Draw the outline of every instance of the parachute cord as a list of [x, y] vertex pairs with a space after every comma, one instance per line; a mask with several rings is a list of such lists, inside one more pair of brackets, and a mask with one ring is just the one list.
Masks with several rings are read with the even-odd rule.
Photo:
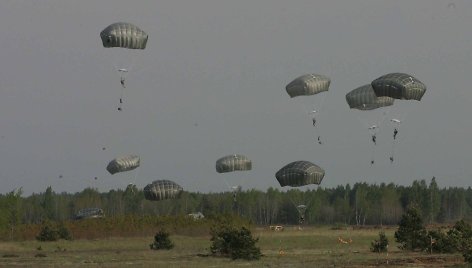
[[371, 156], [371, 165], [374, 165], [375, 163], [375, 145], [372, 145]]
[[121, 89], [119, 102], [118, 109], [120, 111], [122, 110], [124, 94], [125, 87], [126, 87], [124, 83], [125, 83], [125, 77], [122, 75], [121, 74], [120, 80], [122, 85]]
[[392, 139], [392, 144], [390, 158], [391, 163], [393, 163], [394, 159], [395, 149], [397, 141], [395, 138], [393, 141]]
[[[323, 102], [325, 97], [323, 93], [323, 96], [319, 99], [321, 99], [321, 104], [319, 105], [313, 105], [313, 110], [311, 110], [309, 109], [303, 101], [301, 101], [301, 105], [304, 113], [312, 122], [312, 123], [314, 130], [314, 135], [316, 139], [317, 143], [322, 144], [321, 137], [318, 133], [319, 117], [320, 116], [316, 114], [321, 112]], [[316, 113], [312, 111], [316, 110]]]
[[384, 122], [391, 110], [390, 107], [387, 107], [384, 112], [383, 115], [377, 123], [378, 127], [379, 126]]
[[139, 174], [140, 168], [141, 167], [138, 167], [134, 175], [133, 184], [134, 185], [136, 185], [136, 182]]

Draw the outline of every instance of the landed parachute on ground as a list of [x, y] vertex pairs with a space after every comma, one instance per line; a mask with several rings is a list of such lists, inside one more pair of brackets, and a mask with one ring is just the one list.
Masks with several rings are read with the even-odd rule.
[[382, 96], [386, 96], [391, 97], [396, 99], [413, 100], [420, 101], [426, 91], [426, 86], [420, 81], [414, 77], [408, 74], [402, 73], [389, 73], [378, 78], [374, 80], [371, 84], [373, 88], [375, 93], [378, 97]]
[[114, 23], [105, 28], [100, 34], [101, 39], [104, 47], [108, 48], [113, 47], [118, 47], [130, 49], [145, 49], [147, 44], [148, 36], [145, 32], [136, 26], [132, 24], [123, 22], [117, 22], [119, 23]]
[[348, 104], [351, 109], [366, 110], [373, 110], [379, 108], [393, 105], [394, 99], [387, 96], [383, 96], [377, 97], [371, 85], [367, 83], [367, 85], [362, 86], [355, 89], [346, 94], [346, 100]]
[[107, 166], [107, 171], [112, 175], [119, 172], [123, 172], [133, 170], [140, 166], [140, 157], [135, 155], [127, 155], [125, 156], [119, 157], [112, 160]]
[[286, 86], [286, 90], [290, 97], [293, 98], [299, 96], [312, 95], [317, 94], [321, 92], [328, 91], [330, 83], [330, 79], [326, 76], [317, 74], [306, 74], [297, 78], [291, 82]]
[[219, 173], [224, 173], [236, 171], [242, 171], [251, 170], [252, 168], [252, 162], [247, 157], [243, 155], [234, 154], [232, 155], [228, 155], [221, 158], [216, 161], [216, 171]]
[[312, 184], [320, 184], [325, 174], [324, 170], [318, 166], [308, 161], [296, 161], [286, 165], [278, 171], [275, 175], [279, 183], [282, 187], [286, 186], [297, 187]]
[[101, 218], [105, 217], [103, 210], [100, 208], [83, 208], [85, 209], [80, 209], [75, 216], [75, 218], [76, 220], [89, 218]]
[[174, 199], [179, 197], [183, 190], [181, 186], [174, 182], [169, 180], [157, 180], [149, 184], [144, 187], [144, 195], [147, 200], [158, 201], [168, 199]]

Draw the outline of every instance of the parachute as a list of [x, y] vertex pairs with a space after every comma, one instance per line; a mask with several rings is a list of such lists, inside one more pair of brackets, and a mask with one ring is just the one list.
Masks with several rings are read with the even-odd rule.
[[144, 195], [147, 200], [158, 201], [168, 199], [175, 199], [179, 197], [183, 190], [181, 186], [174, 182], [169, 180], [157, 180], [149, 184], [144, 187]]
[[362, 86], [355, 89], [346, 94], [346, 100], [348, 104], [351, 109], [366, 110], [371, 110], [379, 108], [393, 105], [394, 99], [387, 96], [383, 96], [377, 97], [371, 85], [367, 83], [367, 85]]
[[[100, 35], [104, 48], [122, 48], [128, 51], [137, 50], [145, 50], [148, 39], [148, 34], [133, 24], [122, 22], [118, 22], [110, 25], [100, 32]], [[126, 78], [130, 67], [132, 67], [134, 61], [130, 58], [125, 60], [122, 64], [127, 66], [124, 68], [119, 64], [115, 64], [115, 66], [120, 75], [121, 92], [119, 102], [118, 110], [121, 111], [123, 102], [124, 90], [126, 87]], [[133, 52], [125, 53], [121, 53], [122, 51], [119, 52], [120, 58], [126, 54], [135, 56]]]
[[[358, 117], [360, 121], [364, 121], [363, 123], [367, 126], [374, 146], [377, 144], [377, 135], [379, 131], [379, 127], [384, 119], [387, 113], [383, 111], [383, 115], [377, 112], [373, 112], [373, 110], [390, 106], [394, 105], [394, 98], [387, 96], [377, 96], [371, 84], [367, 84], [359, 87], [353, 90], [346, 94], [346, 100], [348, 104], [351, 109], [355, 109], [361, 111], [362, 115]], [[375, 163], [374, 155], [375, 153], [375, 147], [376, 146], [372, 147], [371, 159], [370, 163], [373, 164]], [[369, 122], [364, 122], [367, 120]]]
[[148, 39], [148, 35], [142, 30], [136, 26], [132, 24], [123, 22], [117, 22], [119, 23], [114, 23], [106, 27], [100, 34], [100, 35], [104, 48], [118, 47], [130, 49], [145, 49]]
[[299, 205], [296, 207], [299, 214], [299, 224], [303, 224], [305, 220], [305, 215], [307, 207], [306, 205]]
[[234, 154], [232, 155], [228, 155], [221, 158], [216, 161], [216, 171], [219, 173], [224, 173], [236, 171], [244, 171], [251, 170], [252, 168], [252, 162], [247, 157], [243, 155]]
[[83, 208], [85, 209], [80, 209], [75, 216], [75, 218], [76, 220], [89, 218], [101, 218], [105, 217], [103, 210], [100, 208]]
[[316, 74], [306, 74], [297, 78], [291, 82], [286, 86], [286, 90], [290, 97], [293, 98], [298, 96], [311, 95], [317, 94], [328, 90], [330, 84], [330, 80], [327, 76]]
[[325, 174], [324, 170], [318, 166], [308, 161], [296, 161], [286, 165], [278, 171], [275, 175], [279, 183], [282, 187], [286, 186], [297, 187], [312, 184], [320, 184]]
[[[409, 74], [401, 73], [389, 73], [378, 78], [374, 80], [371, 84], [377, 96], [386, 96], [391, 97], [396, 99], [407, 100], [415, 100], [420, 101], [425, 93], [426, 91], [426, 86], [420, 81], [416, 78]], [[399, 132], [399, 127], [402, 120], [396, 118], [392, 118], [391, 122], [394, 126], [392, 145], [392, 150], [389, 159], [393, 164], [394, 158], [395, 146], [397, 142], [397, 136]]]
[[140, 166], [140, 157], [135, 155], [127, 155], [120, 157], [116, 158], [109, 162], [106, 169], [112, 175], [119, 172], [123, 172], [133, 170]]
[[[325, 91], [328, 91], [331, 82], [329, 77], [323, 75], [315, 74], [305, 74], [295, 79], [286, 86], [286, 90], [291, 99], [298, 96], [308, 96], [318, 94]], [[321, 110], [321, 106], [324, 102], [324, 98], [321, 98], [316, 106], [313, 102], [314, 108], [309, 110], [304, 106], [305, 111], [311, 118], [313, 127], [317, 127], [317, 113]], [[321, 138], [317, 133], [317, 143], [322, 144]]]
[[411, 100], [411, 99], [415, 100], [420, 101], [426, 91], [426, 86], [420, 81], [414, 77], [408, 74], [402, 73], [389, 73], [378, 78], [374, 80], [371, 84], [377, 96], [386, 96], [398, 99]]
[[[236, 154], [228, 155], [221, 158], [216, 161], [216, 171], [219, 173], [227, 173], [237, 171], [247, 171], [252, 169], [252, 162], [247, 156]], [[230, 186], [229, 183], [225, 178], [226, 183], [231, 190], [233, 194], [233, 201], [236, 205], [237, 200], [237, 196], [239, 192], [241, 192], [242, 187], [239, 185], [234, 186]]]

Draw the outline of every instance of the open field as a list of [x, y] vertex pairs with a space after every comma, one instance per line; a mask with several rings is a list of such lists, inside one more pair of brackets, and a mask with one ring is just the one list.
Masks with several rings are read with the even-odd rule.
[[[307, 227], [302, 230], [290, 227], [280, 232], [270, 231], [264, 228], [255, 228], [252, 233], [260, 238], [258, 245], [261, 249], [264, 257], [257, 261], [234, 261], [224, 258], [207, 256], [210, 243], [209, 236], [184, 236], [174, 235], [170, 237], [175, 242], [175, 248], [169, 251], [155, 251], [149, 249], [149, 244], [153, 241], [153, 237], [113, 238], [96, 240], [83, 240], [48, 242], [31, 241], [13, 242], [0, 242], [0, 267], [47, 267], [88, 266], [115, 267], [125, 266], [146, 267], [263, 267], [416, 267], [460, 267], [465, 266], [461, 255], [416, 253], [402, 252], [397, 248], [393, 238], [394, 228], [388, 228], [384, 229], [390, 242], [389, 254], [378, 254], [369, 252], [370, 241], [378, 237], [379, 229], [365, 229], [355, 230], [351, 229], [333, 230], [328, 227]], [[344, 244], [339, 242], [339, 237], [346, 241], [352, 240], [352, 243]], [[43, 257], [36, 256], [43, 253]]]

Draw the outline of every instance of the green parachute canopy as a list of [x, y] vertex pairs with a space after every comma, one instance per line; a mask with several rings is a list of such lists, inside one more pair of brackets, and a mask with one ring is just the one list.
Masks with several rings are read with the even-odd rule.
[[224, 173], [236, 171], [242, 171], [251, 170], [252, 168], [252, 162], [246, 156], [237, 154], [232, 154], [234, 155], [228, 155], [221, 158], [216, 161], [216, 171], [219, 173]]
[[76, 213], [75, 218], [75, 219], [79, 220], [77, 219], [96, 218], [101, 218], [105, 216], [103, 210], [100, 208], [83, 208], [85, 209], [81, 209]]
[[351, 109], [366, 110], [371, 110], [379, 108], [393, 105], [394, 99], [390, 97], [386, 96], [377, 97], [371, 85], [372, 84], [368, 84], [357, 88], [346, 94], [346, 100], [348, 104]]
[[385, 96], [391, 97], [397, 99], [412, 100], [410, 99], [420, 101], [426, 91], [426, 86], [420, 81], [414, 77], [408, 74], [402, 73], [389, 73], [378, 78], [374, 80], [371, 84], [373, 88], [375, 93], [378, 97]]
[[143, 190], [145, 198], [152, 201], [158, 201], [168, 199], [175, 199], [179, 197], [183, 190], [181, 186], [174, 182], [169, 180], [155, 180], [150, 184], [146, 185]]
[[308, 161], [296, 161], [286, 165], [278, 171], [275, 175], [279, 183], [282, 187], [286, 186], [297, 187], [312, 184], [320, 184], [325, 174], [324, 170], [318, 166]]
[[113, 175], [114, 174], [119, 172], [123, 172], [133, 170], [140, 166], [140, 157], [136, 155], [127, 155], [120, 157], [116, 158], [109, 162], [109, 163], [106, 168], [109, 173]]
[[317, 74], [306, 74], [297, 78], [291, 82], [286, 86], [286, 90], [290, 97], [293, 98], [299, 96], [312, 95], [317, 94], [321, 92], [328, 91], [330, 83], [330, 79], [326, 76]]
[[114, 23], [105, 28], [100, 34], [100, 35], [104, 48], [117, 47], [131, 49], [145, 49], [147, 44], [148, 36], [145, 32], [136, 26], [132, 24], [123, 22], [117, 22], [119, 23]]

